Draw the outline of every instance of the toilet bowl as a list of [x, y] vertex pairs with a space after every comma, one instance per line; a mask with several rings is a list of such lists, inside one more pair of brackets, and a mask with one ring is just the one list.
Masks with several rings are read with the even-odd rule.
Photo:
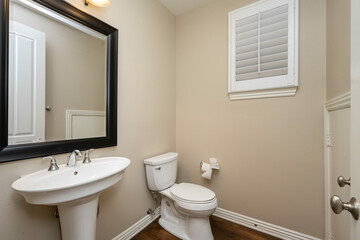
[[177, 165], [177, 153], [168, 153], [144, 160], [146, 167], [146, 174], [148, 186], [150, 190], [159, 192], [162, 196], [161, 205], [161, 215], [159, 223], [165, 230], [182, 239], [187, 240], [212, 240], [213, 236], [209, 220], [209, 216], [216, 210], [217, 204], [217, 199], [215, 193], [209, 189], [199, 185], [188, 183], [175, 184]]

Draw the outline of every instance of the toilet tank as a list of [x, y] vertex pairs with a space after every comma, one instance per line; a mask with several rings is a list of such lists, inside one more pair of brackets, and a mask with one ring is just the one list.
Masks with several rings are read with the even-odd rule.
[[144, 160], [144, 164], [146, 165], [146, 176], [147, 180], [148, 188], [153, 191], [160, 191], [170, 187], [174, 184], [176, 180], [177, 170], [177, 161], [178, 153], [170, 152], [165, 154], [164, 154], [150, 158]]

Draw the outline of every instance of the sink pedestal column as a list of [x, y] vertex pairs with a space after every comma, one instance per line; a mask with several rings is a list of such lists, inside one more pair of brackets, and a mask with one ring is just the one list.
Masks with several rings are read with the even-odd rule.
[[100, 193], [95, 195], [91, 196], [66, 203], [62, 203], [58, 205], [58, 208], [60, 219], [62, 238], [62, 240], [95, 240], [96, 234], [96, 223], [98, 203]]

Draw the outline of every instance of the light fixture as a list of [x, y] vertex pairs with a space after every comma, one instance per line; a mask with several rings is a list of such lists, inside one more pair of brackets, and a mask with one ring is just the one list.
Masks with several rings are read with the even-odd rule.
[[85, 5], [88, 6], [86, 5], [90, 4], [100, 7], [105, 7], [109, 5], [110, 4], [110, 0], [85, 0]]

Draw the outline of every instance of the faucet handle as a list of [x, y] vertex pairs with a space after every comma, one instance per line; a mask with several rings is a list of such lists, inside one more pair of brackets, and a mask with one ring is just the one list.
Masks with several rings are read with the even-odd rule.
[[55, 171], [59, 169], [59, 167], [58, 166], [55, 158], [51, 156], [49, 156], [41, 158], [44, 160], [46, 159], [50, 159], [50, 168], [49, 166], [48, 171]]
[[86, 150], [85, 153], [83, 163], [86, 164], [91, 163], [91, 158], [90, 160], [89, 152], [93, 151], [95, 149], [91, 148], [93, 149]]

